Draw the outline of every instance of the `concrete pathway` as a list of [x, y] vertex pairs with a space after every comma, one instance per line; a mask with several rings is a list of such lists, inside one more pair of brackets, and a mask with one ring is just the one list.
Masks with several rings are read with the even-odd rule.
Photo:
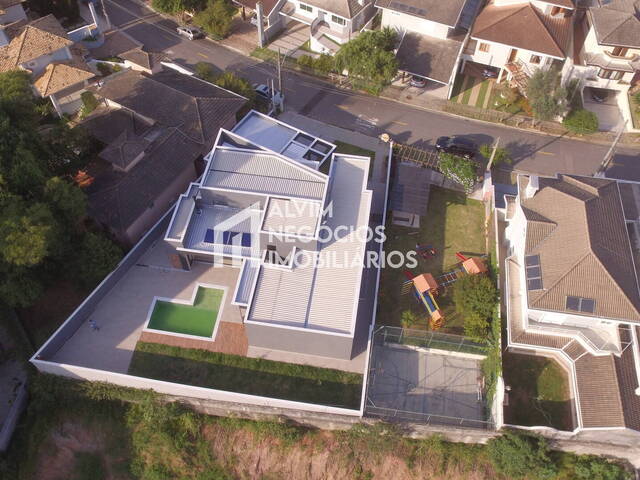
[[302, 45], [310, 39], [310, 26], [296, 22], [287, 28], [273, 41], [268, 46], [269, 50], [276, 51], [280, 50], [280, 53], [284, 55], [287, 54], [295, 58], [309, 53], [303, 50], [299, 50]]

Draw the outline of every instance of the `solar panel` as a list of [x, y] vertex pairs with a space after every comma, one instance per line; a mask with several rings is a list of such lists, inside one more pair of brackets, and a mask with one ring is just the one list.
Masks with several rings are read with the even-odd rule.
[[593, 299], [573, 296], [567, 296], [566, 303], [566, 308], [569, 310], [587, 313], [594, 313], [595, 307], [595, 300]]
[[527, 285], [527, 290], [539, 290], [543, 288], [539, 255], [530, 255], [525, 257], [525, 262]]

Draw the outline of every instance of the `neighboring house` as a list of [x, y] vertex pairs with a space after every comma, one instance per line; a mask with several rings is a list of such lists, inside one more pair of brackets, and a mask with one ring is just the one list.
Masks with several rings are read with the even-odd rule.
[[[360, 232], [368, 226], [372, 192], [366, 189], [370, 159], [337, 154], [330, 156], [335, 146], [256, 112], [251, 112], [230, 132], [222, 129], [217, 145], [207, 157], [208, 164], [200, 183], [193, 185], [180, 199], [165, 238], [182, 258], [182, 264], [189, 267], [195, 262], [230, 264], [235, 261], [242, 266], [232, 302], [242, 315], [249, 346], [347, 360], [351, 359], [357, 317], [366, 240]], [[325, 161], [332, 161], [328, 176], [295, 158], [304, 158], [307, 151], [312, 151], [318, 166]], [[335, 238], [320, 234], [323, 228], [335, 233]]]
[[96, 61], [105, 60], [113, 62], [117, 60], [122, 63], [124, 68], [129, 68], [151, 74], [159, 72], [162, 68], [161, 62], [166, 59], [166, 54], [159, 52], [149, 51], [141, 43], [134, 39], [125, 32], [118, 30], [111, 30], [103, 35], [103, 40], [100, 45], [90, 50], [90, 54]]
[[340, 46], [355, 37], [373, 17], [376, 11], [372, 0], [287, 0], [281, 7], [280, 12], [285, 26], [292, 22], [296, 22], [309, 25], [309, 48], [314, 52], [330, 54], [334, 54], [339, 50]]
[[[458, 61], [466, 34], [473, 22], [480, 3], [478, 0], [454, 0], [446, 2], [435, 0], [406, 0], [402, 2], [391, 0], [377, 0], [376, 5], [382, 12], [382, 27], [391, 27], [398, 31], [401, 39], [397, 52], [400, 71], [404, 74], [417, 76], [444, 85], [451, 85], [457, 71]], [[409, 81], [407, 77], [403, 74], [403, 81]]]
[[[635, 74], [640, 68], [640, 4], [624, 0], [613, 0], [580, 12], [576, 20], [574, 40], [574, 55], [564, 68], [570, 77], [579, 79], [585, 103], [590, 103], [588, 108], [597, 112], [602, 124], [611, 129], [619, 129], [626, 120], [627, 129], [633, 128], [628, 97], [628, 92]], [[592, 99], [594, 93], [602, 98], [604, 106], [599, 106]]]
[[[0, 72], [18, 69], [24, 70], [32, 74], [33, 85], [35, 90], [40, 96], [49, 98], [59, 115], [70, 109], [77, 109], [80, 94], [84, 89], [88, 80], [95, 75], [83, 59], [86, 52], [85, 48], [70, 39], [67, 33], [56, 18], [52, 15], [48, 15], [21, 26], [8, 45], [0, 47]], [[65, 109], [63, 104], [71, 105]]]
[[640, 185], [598, 178], [563, 175], [553, 178], [519, 175], [517, 196], [506, 196], [505, 265], [505, 292], [507, 315], [508, 348], [512, 351], [552, 357], [560, 363], [568, 373], [574, 416], [574, 431], [588, 435], [589, 430], [596, 430], [601, 441], [612, 435], [637, 434], [640, 429], [640, 355], [638, 339], [640, 335], [640, 297], [636, 267], [639, 212], [638, 196]]
[[27, 17], [22, 5], [23, 0], [0, 0], [0, 47], [3, 46], [8, 45], [18, 29], [27, 22]]
[[507, 79], [525, 95], [528, 79], [537, 69], [555, 67], [561, 69], [570, 53], [573, 29], [573, 20], [574, 6], [572, 0], [531, 0], [491, 0], [478, 15], [471, 32], [471, 42], [466, 48], [463, 57], [464, 61], [471, 61], [498, 70], [498, 82], [506, 75]]
[[95, 165], [87, 172], [91, 179], [87, 188], [90, 214], [124, 244], [132, 245], [162, 216], [199, 173], [197, 163], [213, 146], [219, 128], [232, 128], [236, 122], [236, 115], [246, 104], [245, 98], [194, 77], [169, 70], [150, 76], [134, 70], [127, 70], [110, 76], [89, 89], [105, 104], [82, 123], [93, 136], [108, 146], [98, 156], [107, 163]]

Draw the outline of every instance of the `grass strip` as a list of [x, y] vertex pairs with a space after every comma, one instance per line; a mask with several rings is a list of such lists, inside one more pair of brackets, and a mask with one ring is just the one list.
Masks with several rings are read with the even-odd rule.
[[203, 350], [182, 348], [152, 343], [138, 342], [129, 369], [129, 374], [154, 379], [209, 388], [310, 403], [357, 409], [360, 403], [363, 376], [359, 374], [330, 369], [213, 352]]
[[463, 92], [461, 103], [467, 105], [469, 104], [470, 96], [471, 98], [472, 91], [475, 86], [477, 82], [477, 78], [469, 76], [465, 86], [464, 94]]
[[451, 101], [452, 101], [457, 103], [459, 99], [458, 98], [459, 95], [462, 90], [463, 85], [467, 77], [466, 76], [462, 74], [458, 74], [455, 79], [452, 91]]
[[485, 80], [481, 83], [477, 99], [475, 105], [475, 106], [480, 108], [484, 108], [484, 104], [487, 92], [490, 84], [489, 80]]

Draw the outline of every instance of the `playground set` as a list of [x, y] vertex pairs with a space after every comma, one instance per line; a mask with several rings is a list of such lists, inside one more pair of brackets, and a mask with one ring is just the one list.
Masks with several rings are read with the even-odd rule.
[[[485, 262], [481, 257], [466, 257], [461, 253], [457, 251], [456, 255], [461, 262], [461, 266], [453, 270], [436, 277], [429, 273], [425, 273], [415, 276], [411, 271], [405, 270], [404, 274], [407, 279], [403, 284], [402, 289], [402, 295], [406, 294], [413, 290], [414, 295], [419, 302], [424, 305], [430, 316], [429, 326], [432, 330], [436, 330], [442, 327], [444, 323], [444, 317], [435, 299], [440, 290], [452, 284], [464, 275], [474, 275], [486, 273], [487, 269]], [[436, 255], [436, 250], [429, 246], [416, 245], [417, 252], [425, 259]]]

